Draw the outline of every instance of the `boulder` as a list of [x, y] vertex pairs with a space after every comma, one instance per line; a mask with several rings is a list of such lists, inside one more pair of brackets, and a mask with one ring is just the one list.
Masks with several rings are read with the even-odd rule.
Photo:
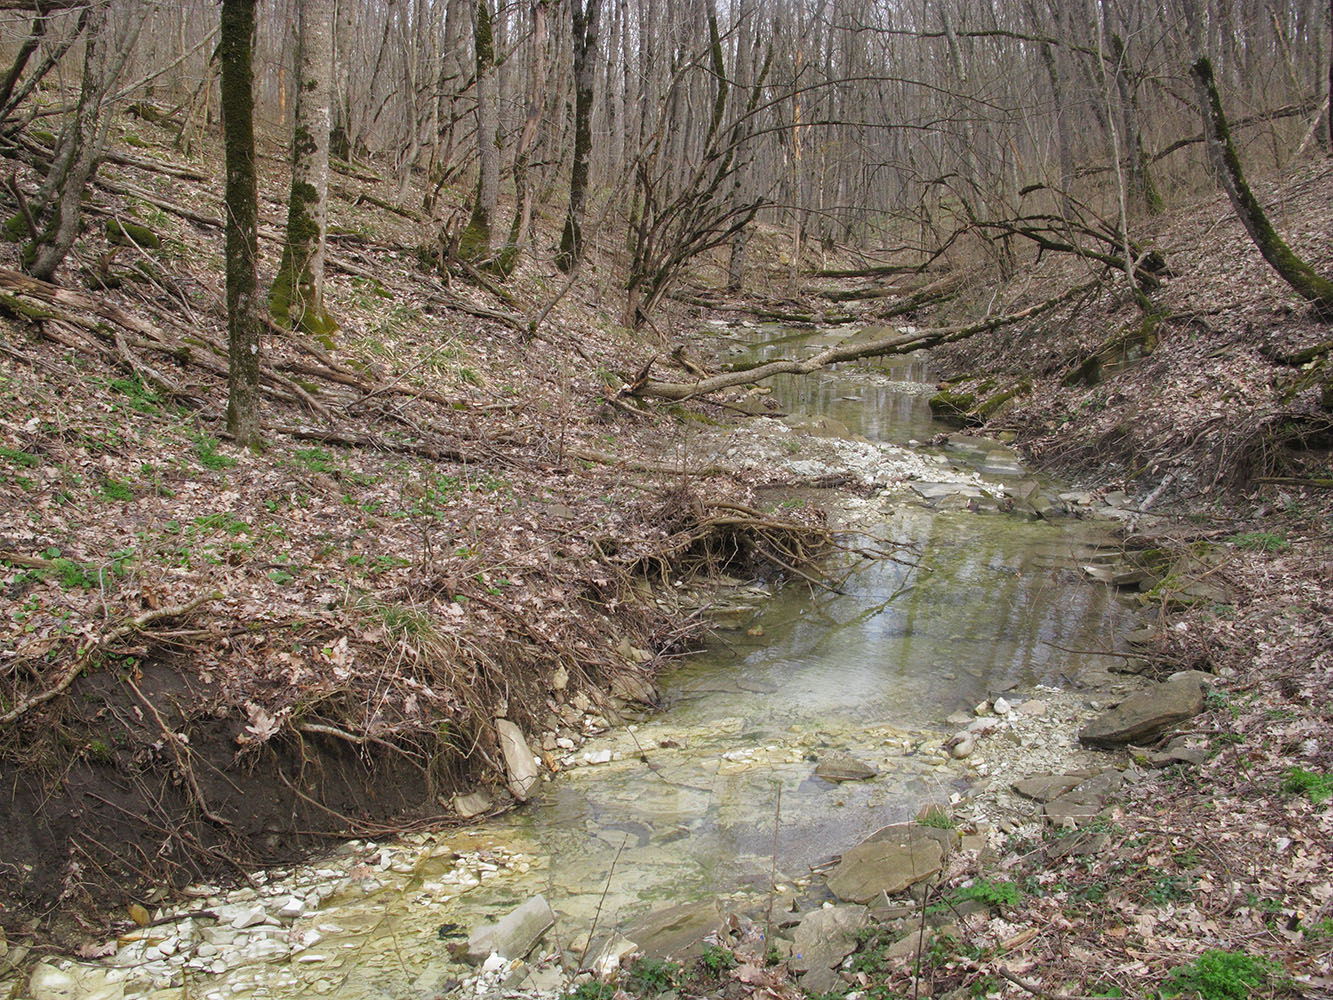
[[881, 830], [844, 854], [828, 880], [827, 886], [839, 899], [847, 902], [864, 903], [876, 898], [880, 893], [896, 894], [940, 871], [946, 852], [945, 843], [949, 843], [958, 836], [955, 832], [908, 824], [899, 824]]
[[848, 754], [839, 752], [830, 752], [820, 755], [815, 771], [815, 775], [831, 782], [839, 782], [870, 779], [878, 775], [878, 771], [868, 764]]
[[1090, 746], [1112, 748], [1131, 743], [1141, 743], [1152, 739], [1171, 727], [1198, 715], [1203, 710], [1206, 685], [1211, 679], [1209, 675], [1195, 671], [1183, 672], [1126, 699], [1117, 706], [1092, 720], [1079, 734], [1080, 741]]
[[513, 722], [499, 717], [495, 722], [497, 734], [505, 761], [508, 787], [513, 795], [520, 801], [526, 801], [529, 792], [538, 779], [540, 773], [530, 749], [520, 729]]
[[701, 952], [703, 939], [718, 928], [722, 920], [716, 901], [680, 904], [649, 913], [630, 922], [625, 932], [641, 945], [643, 953], [650, 958], [662, 959], [671, 958], [682, 959], [692, 957]]
[[816, 969], [832, 969], [857, 947], [859, 931], [867, 919], [867, 908], [860, 905], [841, 905], [818, 909], [806, 914], [795, 930], [791, 968], [803, 974]]
[[544, 896], [538, 895], [512, 911], [495, 924], [485, 925], [472, 930], [465, 947], [465, 959], [474, 965], [484, 961], [493, 953], [507, 960], [523, 959], [542, 936], [554, 923], [554, 914]]

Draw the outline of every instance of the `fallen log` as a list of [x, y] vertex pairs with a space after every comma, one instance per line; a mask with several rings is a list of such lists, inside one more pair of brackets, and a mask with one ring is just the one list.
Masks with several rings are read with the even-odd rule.
[[1091, 283], [1074, 287], [1056, 297], [1011, 314], [989, 317], [967, 325], [924, 329], [899, 334], [867, 343], [835, 346], [804, 360], [775, 360], [744, 371], [723, 373], [689, 382], [666, 382], [647, 379], [620, 394], [625, 395], [683, 401], [729, 387], [757, 382], [781, 374], [809, 374], [836, 363], [903, 353], [966, 339], [976, 334], [1025, 321], [1082, 295], [1091, 287]]

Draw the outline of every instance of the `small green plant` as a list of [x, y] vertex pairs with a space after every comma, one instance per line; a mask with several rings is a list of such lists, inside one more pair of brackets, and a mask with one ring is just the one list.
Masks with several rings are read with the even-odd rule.
[[135, 494], [133, 488], [123, 481], [108, 476], [102, 487], [102, 495], [110, 500], [124, 502], [135, 500]]
[[715, 976], [736, 966], [737, 962], [734, 953], [728, 949], [705, 943], [699, 960], [701, 967], [709, 973]]
[[681, 971], [681, 966], [676, 963], [659, 959], [644, 957], [634, 964], [629, 973], [629, 983], [638, 993], [660, 993], [670, 989], [674, 986]]
[[295, 463], [303, 466], [313, 472], [329, 474], [337, 471], [332, 454], [325, 449], [316, 447], [307, 449], [297, 449], [293, 456]]
[[1188, 875], [1179, 875], [1164, 874], [1157, 876], [1153, 885], [1145, 892], [1147, 900], [1157, 905], [1183, 901], [1189, 898], [1194, 884], [1194, 878]]
[[1333, 778], [1328, 775], [1293, 767], [1287, 773], [1282, 785], [1283, 791], [1295, 794], [1306, 794], [1313, 805], [1320, 805], [1333, 797]]
[[605, 982], [593, 980], [579, 984], [575, 989], [563, 995], [568, 1000], [613, 1000], [616, 992], [614, 986]]
[[990, 907], [1015, 906], [1021, 902], [1022, 894], [1017, 884], [1009, 881], [993, 881], [985, 879], [979, 879], [971, 885], [956, 889], [946, 897], [944, 901], [931, 907], [929, 912], [940, 912], [952, 906], [956, 906], [963, 902], [976, 901]]
[[1267, 959], [1257, 958], [1246, 953], [1209, 949], [1189, 964], [1172, 970], [1163, 986], [1162, 994], [1167, 997], [1184, 995], [1197, 997], [1201, 1000], [1246, 1000], [1255, 991], [1267, 984], [1276, 972], [1276, 965]]
[[207, 434], [192, 435], [197, 460], [207, 469], [217, 471], [233, 467], [238, 464], [236, 460], [216, 451], [221, 443]]
[[1254, 551], [1275, 552], [1286, 551], [1290, 549], [1290, 544], [1282, 535], [1267, 531], [1249, 531], [1235, 534], [1229, 537], [1228, 541], [1241, 549]]
[[917, 817], [917, 823], [922, 826], [951, 830], [955, 828], [956, 824], [953, 818], [946, 809], [938, 806], [929, 806]]

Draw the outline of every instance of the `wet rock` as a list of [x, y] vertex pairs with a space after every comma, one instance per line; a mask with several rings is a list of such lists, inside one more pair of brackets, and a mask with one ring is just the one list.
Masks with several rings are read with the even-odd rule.
[[485, 961], [492, 953], [508, 960], [523, 959], [542, 936], [554, 923], [554, 914], [544, 896], [538, 895], [511, 912], [495, 924], [487, 925], [474, 929], [465, 945], [465, 957], [468, 962], [475, 964]]
[[835, 751], [821, 754], [815, 772], [816, 776], [832, 782], [839, 782], [864, 780], [878, 776], [878, 772], [874, 767], [848, 754]]
[[860, 905], [841, 905], [818, 909], [806, 914], [795, 930], [791, 966], [796, 972], [805, 973], [818, 969], [831, 969], [856, 948], [858, 932], [866, 921], [867, 908]]
[[1197, 715], [1203, 710], [1206, 685], [1212, 680], [1208, 675], [1190, 670], [1126, 699], [1117, 706], [1092, 720], [1079, 734], [1080, 741], [1089, 746], [1112, 748], [1129, 743], [1141, 743], [1156, 737], [1169, 728]]
[[973, 717], [971, 713], [964, 711], [955, 711], [948, 716], [946, 720], [950, 725], [957, 726], [963, 726], [967, 725], [972, 721]]
[[497, 734], [505, 761], [507, 774], [507, 785], [511, 793], [520, 801], [526, 801], [529, 792], [538, 779], [539, 771], [533, 755], [517, 725], [506, 719], [496, 719], [495, 723]]
[[471, 820], [473, 816], [479, 816], [485, 812], [489, 812], [495, 803], [492, 803], [491, 798], [482, 787], [473, 792], [469, 792], [465, 795], [459, 795], [453, 796], [453, 809], [462, 819]]
[[652, 912], [631, 922], [626, 928], [626, 933], [641, 944], [644, 954], [649, 957], [663, 959], [670, 957], [680, 959], [692, 957], [701, 951], [703, 939], [718, 928], [722, 918], [715, 901], [687, 903]]
[[937, 833], [955, 839], [953, 831], [941, 830], [909, 824], [899, 824], [880, 831], [845, 853], [829, 878], [827, 888], [844, 902], [867, 903], [882, 892], [890, 895], [898, 893], [938, 872], [946, 854]]

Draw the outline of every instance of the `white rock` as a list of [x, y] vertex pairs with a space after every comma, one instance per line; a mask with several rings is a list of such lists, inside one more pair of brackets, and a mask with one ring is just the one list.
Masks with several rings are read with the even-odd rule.
[[1005, 698], [1001, 697], [996, 699], [993, 704], [993, 708], [996, 715], [1001, 716], [1007, 716], [1012, 709], [1010, 704]]
[[484, 962], [481, 968], [483, 973], [490, 973], [497, 972], [505, 967], [506, 963], [506, 959], [497, 954], [492, 952]]
[[608, 749], [584, 752], [583, 759], [587, 764], [604, 764], [610, 762], [612, 758], [612, 751]]
[[280, 918], [294, 919], [304, 914], [306, 907], [306, 901], [298, 896], [290, 895], [278, 901], [278, 908], [277, 913]]
[[248, 928], [266, 922], [267, 914], [263, 906], [256, 906], [245, 909], [234, 917], [230, 923], [230, 927], [237, 930]]
[[971, 755], [975, 747], [975, 738], [970, 734], [965, 734], [962, 739], [951, 748], [950, 753], [956, 759], [963, 759]]

